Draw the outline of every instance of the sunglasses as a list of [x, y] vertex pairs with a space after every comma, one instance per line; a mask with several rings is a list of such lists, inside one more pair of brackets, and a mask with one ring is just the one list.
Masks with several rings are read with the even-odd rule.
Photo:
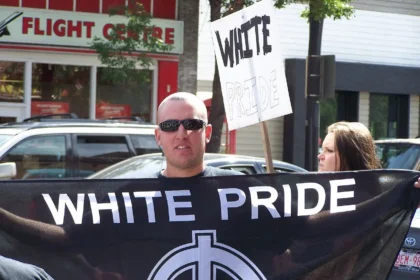
[[195, 130], [193, 131], [199, 130], [207, 125], [203, 120], [197, 119], [186, 119], [182, 120], [168, 120], [164, 121], [159, 124], [160, 129], [165, 132], [174, 132], [178, 130], [181, 124], [182, 124], [186, 131], [187, 130]]

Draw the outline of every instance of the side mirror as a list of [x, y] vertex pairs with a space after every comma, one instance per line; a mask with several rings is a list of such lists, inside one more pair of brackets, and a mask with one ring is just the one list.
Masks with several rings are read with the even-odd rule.
[[0, 163], [0, 179], [11, 179], [15, 177], [17, 173], [16, 166], [17, 165], [13, 162], [7, 162], [5, 163]]

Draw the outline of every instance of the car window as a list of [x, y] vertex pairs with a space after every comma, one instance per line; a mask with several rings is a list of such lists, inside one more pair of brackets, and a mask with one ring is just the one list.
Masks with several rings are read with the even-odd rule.
[[286, 172], [290, 173], [291, 172], [295, 172], [294, 170], [283, 168], [278, 167], [274, 167], [275, 174], [276, 173], [281, 173]]
[[257, 174], [257, 172], [254, 166], [248, 165], [236, 165], [228, 166], [230, 165], [227, 165], [219, 167], [221, 169], [232, 170], [240, 172], [246, 174], [246, 175]]
[[68, 177], [69, 172], [66, 168], [66, 141], [65, 136], [61, 135], [62, 136], [40, 136], [34, 137], [24, 140], [19, 143], [6, 153], [1, 162], [16, 162], [17, 174], [16, 179], [33, 179], [56, 178], [61, 178]]
[[[277, 166], [273, 166], [275, 174], [276, 173], [284, 173], [284, 172], [288, 173], [292, 172], [296, 172], [296, 170], [286, 168]], [[266, 165], [262, 165], [263, 169], [264, 172], [267, 173], [267, 167]]]
[[85, 177], [113, 164], [128, 158], [131, 156], [129, 150], [129, 148], [125, 136], [94, 136], [78, 135], [76, 138], [76, 143], [75, 147], [78, 157], [78, 170], [79, 174], [76, 174], [76, 177]]
[[162, 170], [166, 167], [166, 163], [163, 159], [163, 157], [140, 157], [134, 157], [109, 167], [88, 177], [88, 179], [115, 179], [138, 178], [148, 178], [152, 177], [157, 173]]
[[154, 135], [130, 135], [137, 155], [141, 155], [146, 154], [160, 152], [160, 149], [156, 142], [155, 137]]
[[417, 163], [420, 157], [420, 145], [416, 145], [407, 143], [376, 143], [376, 153], [381, 162], [383, 168], [388, 169], [415, 169]]
[[13, 137], [10, 135], [0, 135], [0, 146], [5, 142], [11, 138]]

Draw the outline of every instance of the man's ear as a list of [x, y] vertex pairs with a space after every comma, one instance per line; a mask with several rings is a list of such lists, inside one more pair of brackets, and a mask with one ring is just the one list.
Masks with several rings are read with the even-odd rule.
[[212, 125], [210, 124], [208, 124], [205, 129], [206, 143], [209, 143], [211, 139], [212, 131]]
[[155, 137], [156, 143], [159, 145], [157, 146], [161, 146], [160, 135], [160, 130], [159, 128], [155, 128]]

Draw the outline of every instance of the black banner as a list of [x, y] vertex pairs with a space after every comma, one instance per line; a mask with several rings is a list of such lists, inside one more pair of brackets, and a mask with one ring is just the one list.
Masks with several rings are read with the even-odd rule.
[[179, 179], [95, 180], [45, 181], [5, 181], [0, 183], [0, 255], [39, 266], [56, 279], [146, 279], [150, 280], [183, 279], [205, 280], [224, 279], [258, 280], [271, 279], [387, 279], [410, 224], [411, 219], [418, 202], [418, 192], [414, 187], [418, 172], [394, 170], [327, 173], [280, 174]]

